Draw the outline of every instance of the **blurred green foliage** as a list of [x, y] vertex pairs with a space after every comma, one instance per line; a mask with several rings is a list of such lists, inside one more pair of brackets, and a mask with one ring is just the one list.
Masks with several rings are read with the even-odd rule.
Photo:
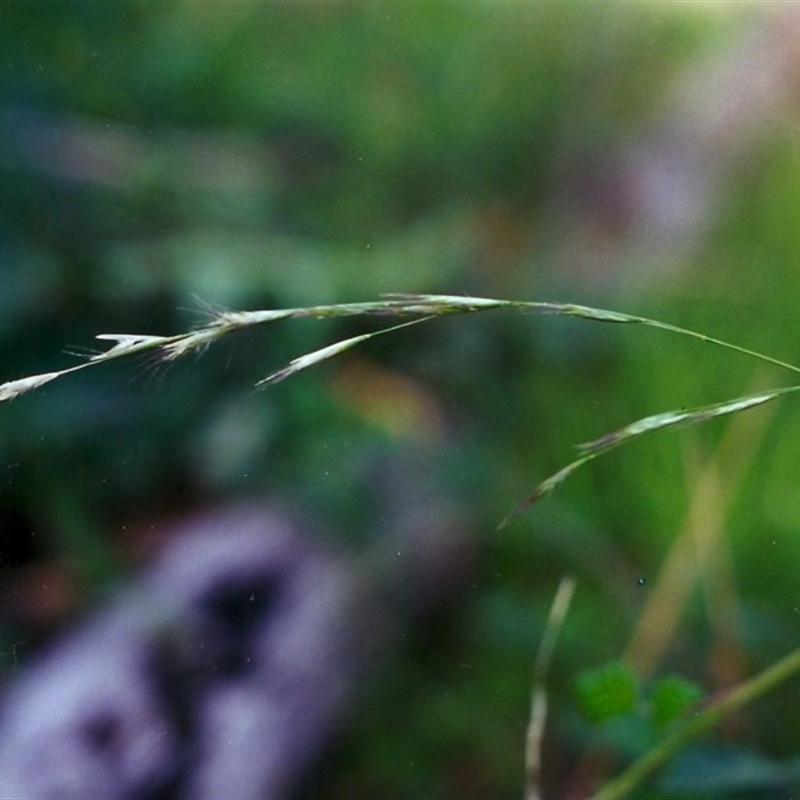
[[[768, 48], [775, 9], [722, 4], [504, 3], [8, 2], [0, 3], [0, 171], [0, 362], [3, 380], [66, 365], [101, 332], [174, 333], [202, 318], [204, 305], [255, 308], [371, 299], [383, 291], [435, 291], [593, 303], [670, 321], [797, 362], [800, 336], [794, 318], [800, 238], [800, 155], [791, 102], [772, 113], [745, 109], [711, 148], [692, 155], [705, 108], [712, 120], [726, 66]], [[390, 667], [376, 678], [320, 779], [319, 797], [476, 797], [520, 795], [531, 664], [556, 582], [566, 572], [578, 575], [579, 591], [556, 652], [545, 773], [547, 796], [560, 796], [594, 729], [575, 714], [574, 681], [586, 670], [621, 656], [680, 533], [704, 474], [719, 473], [719, 491], [703, 501], [723, 519], [709, 560], [685, 566], [697, 579], [658, 663], [714, 692], [789, 650], [798, 626], [797, 573], [800, 556], [796, 405], [750, 412], [763, 428], [727, 423], [656, 437], [597, 462], [498, 537], [493, 528], [515, 501], [573, 455], [571, 447], [649, 413], [718, 401], [784, 379], [713, 348], [645, 331], [507, 314], [439, 320], [380, 339], [354, 355], [259, 394], [251, 384], [300, 353], [363, 330], [363, 322], [302, 322], [232, 337], [192, 364], [116, 364], [82, 373], [0, 409], [0, 652], [23, 640], [33, 645], [137, 564], [163, 517], [238, 494], [255, 493], [303, 507], [356, 551], [386, 536], [381, 492], [402, 494], [402, 486], [376, 487], [374, 464], [423, 453], [434, 477], [482, 535], [476, 568], [444, 620], [418, 629]], [[702, 769], [729, 776], [742, 758], [787, 758], [800, 744], [800, 723], [790, 703], [776, 695], [722, 736], [739, 744]], [[688, 159], [684, 227], [664, 228], [627, 189], [662, 158]], [[734, 796], [744, 781], [720, 784], [713, 797]], [[674, 187], [655, 186], [655, 204]], [[736, 96], [736, 78], [720, 90]]]
[[581, 712], [592, 722], [602, 722], [635, 710], [639, 697], [637, 681], [635, 673], [623, 663], [611, 662], [600, 667], [585, 671], [576, 678], [576, 688]]
[[656, 683], [651, 692], [650, 699], [653, 720], [658, 725], [668, 725], [683, 714], [692, 706], [699, 702], [702, 696], [702, 692], [696, 684], [678, 676], [667, 676]]

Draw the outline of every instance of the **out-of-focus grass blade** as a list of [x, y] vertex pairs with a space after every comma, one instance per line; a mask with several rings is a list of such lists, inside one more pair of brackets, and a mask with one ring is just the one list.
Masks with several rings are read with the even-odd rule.
[[800, 391], [800, 384], [787, 387], [761, 392], [714, 404], [702, 406], [691, 409], [683, 409], [660, 413], [640, 419], [590, 442], [578, 445], [581, 456], [543, 481], [507, 515], [499, 525], [500, 530], [540, 499], [555, 489], [568, 477], [587, 462], [625, 443], [642, 435], [666, 428], [706, 422], [715, 418], [743, 411], [760, 405], [790, 393]]

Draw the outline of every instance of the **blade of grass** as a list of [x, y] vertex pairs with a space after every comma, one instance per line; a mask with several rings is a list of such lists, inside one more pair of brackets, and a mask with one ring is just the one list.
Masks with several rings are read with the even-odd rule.
[[547, 679], [556, 643], [569, 609], [576, 586], [576, 579], [571, 576], [564, 576], [559, 583], [555, 596], [552, 602], [534, 666], [529, 721], [526, 732], [525, 765], [526, 784], [525, 789], [525, 800], [541, 800], [542, 745], [547, 716]]
[[800, 391], [800, 384], [757, 393], [714, 404], [660, 413], [643, 418], [592, 441], [578, 446], [580, 456], [536, 486], [532, 492], [506, 516], [500, 524], [499, 529], [503, 528], [537, 501], [551, 492], [580, 467], [597, 457], [642, 435], [666, 428], [706, 422], [717, 417], [739, 412], [755, 407], [790, 393]]
[[[640, 677], [647, 678], [652, 674], [670, 643], [694, 586], [702, 586], [710, 596], [708, 606], [713, 640], [719, 648], [740, 640], [737, 624], [739, 614], [731, 583], [730, 544], [724, 534], [731, 507], [762, 443], [774, 415], [776, 405], [771, 405], [765, 413], [734, 416], [713, 451], [702, 456], [694, 447], [688, 446], [684, 466], [686, 471], [687, 505], [684, 518], [665, 557], [657, 577], [652, 583], [625, 651], [624, 660], [635, 667]], [[753, 383], [763, 385], [765, 376], [758, 374]], [[726, 666], [733, 660], [725, 658]]]
[[[355, 316], [414, 316], [428, 318], [441, 315], [471, 313], [501, 308], [577, 317], [600, 322], [642, 325], [704, 341], [795, 372], [800, 372], [800, 368], [766, 355], [713, 337], [656, 320], [582, 305], [533, 301], [518, 301], [450, 295], [397, 294], [372, 302], [350, 303], [279, 309], [212, 313], [206, 325], [184, 333], [171, 336], [128, 334], [101, 334], [96, 338], [115, 342], [109, 350], [90, 356], [87, 362], [60, 370], [33, 375], [0, 384], [0, 402], [13, 399], [50, 381], [87, 367], [97, 365], [112, 359], [158, 349], [165, 360], [173, 360], [195, 351], [201, 351], [214, 342], [233, 332], [258, 325], [291, 318], [325, 318]], [[334, 347], [328, 357], [343, 351]], [[311, 364], [323, 359], [311, 359]]]
[[[615, 324], [638, 324], [697, 339], [799, 373], [799, 367], [749, 349], [687, 329], [651, 319], [582, 305], [533, 301], [517, 301], [449, 295], [400, 294], [387, 296], [381, 301], [327, 305], [245, 312], [214, 312], [206, 325], [185, 333], [172, 336], [160, 336], [129, 334], [101, 334], [96, 338], [115, 342], [107, 352], [92, 355], [85, 363], [60, 370], [38, 374], [0, 384], [0, 402], [13, 399], [57, 378], [109, 360], [153, 349], [159, 350], [164, 360], [174, 360], [190, 352], [200, 352], [214, 342], [235, 331], [288, 318], [322, 318], [370, 315], [402, 317], [415, 315], [414, 323], [449, 314], [471, 313], [500, 308], [569, 316]], [[642, 419], [582, 447], [580, 457], [540, 484], [499, 524], [501, 529], [536, 501], [550, 492], [582, 465], [613, 448], [644, 433], [679, 424], [702, 422], [720, 415], [741, 411], [797, 389], [791, 387], [694, 409], [667, 412]], [[402, 324], [370, 334], [366, 334], [338, 342], [294, 359], [287, 367], [268, 376], [256, 385], [263, 387], [278, 382], [300, 371], [347, 350], [377, 335], [400, 329]]]
[[303, 355], [292, 360], [288, 366], [269, 375], [256, 384], [256, 388], [263, 388], [269, 385], [282, 381], [298, 372], [313, 366], [322, 361], [330, 358], [374, 337], [396, 331], [402, 328], [429, 320], [432, 317], [425, 317], [376, 331], [348, 338]]

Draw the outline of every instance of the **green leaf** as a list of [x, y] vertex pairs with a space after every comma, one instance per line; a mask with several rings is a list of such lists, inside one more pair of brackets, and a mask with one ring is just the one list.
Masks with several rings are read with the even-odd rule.
[[634, 711], [638, 700], [638, 680], [633, 670], [622, 662], [614, 661], [580, 674], [577, 679], [577, 699], [582, 714], [592, 723], [599, 723]]
[[650, 713], [655, 725], [662, 727], [672, 722], [681, 716], [691, 707], [697, 704], [702, 697], [703, 693], [700, 687], [695, 683], [678, 676], [669, 676], [658, 681], [654, 686], [650, 696]]

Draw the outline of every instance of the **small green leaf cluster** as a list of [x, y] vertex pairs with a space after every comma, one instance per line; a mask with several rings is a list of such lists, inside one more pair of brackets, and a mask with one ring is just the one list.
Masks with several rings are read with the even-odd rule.
[[576, 693], [579, 710], [586, 720], [595, 724], [602, 724], [627, 716], [633, 716], [649, 723], [656, 732], [664, 728], [682, 716], [702, 699], [702, 691], [698, 685], [680, 676], [667, 676], [656, 681], [651, 685], [642, 685], [634, 669], [621, 661], [612, 661], [600, 666], [584, 671], [577, 678]]

